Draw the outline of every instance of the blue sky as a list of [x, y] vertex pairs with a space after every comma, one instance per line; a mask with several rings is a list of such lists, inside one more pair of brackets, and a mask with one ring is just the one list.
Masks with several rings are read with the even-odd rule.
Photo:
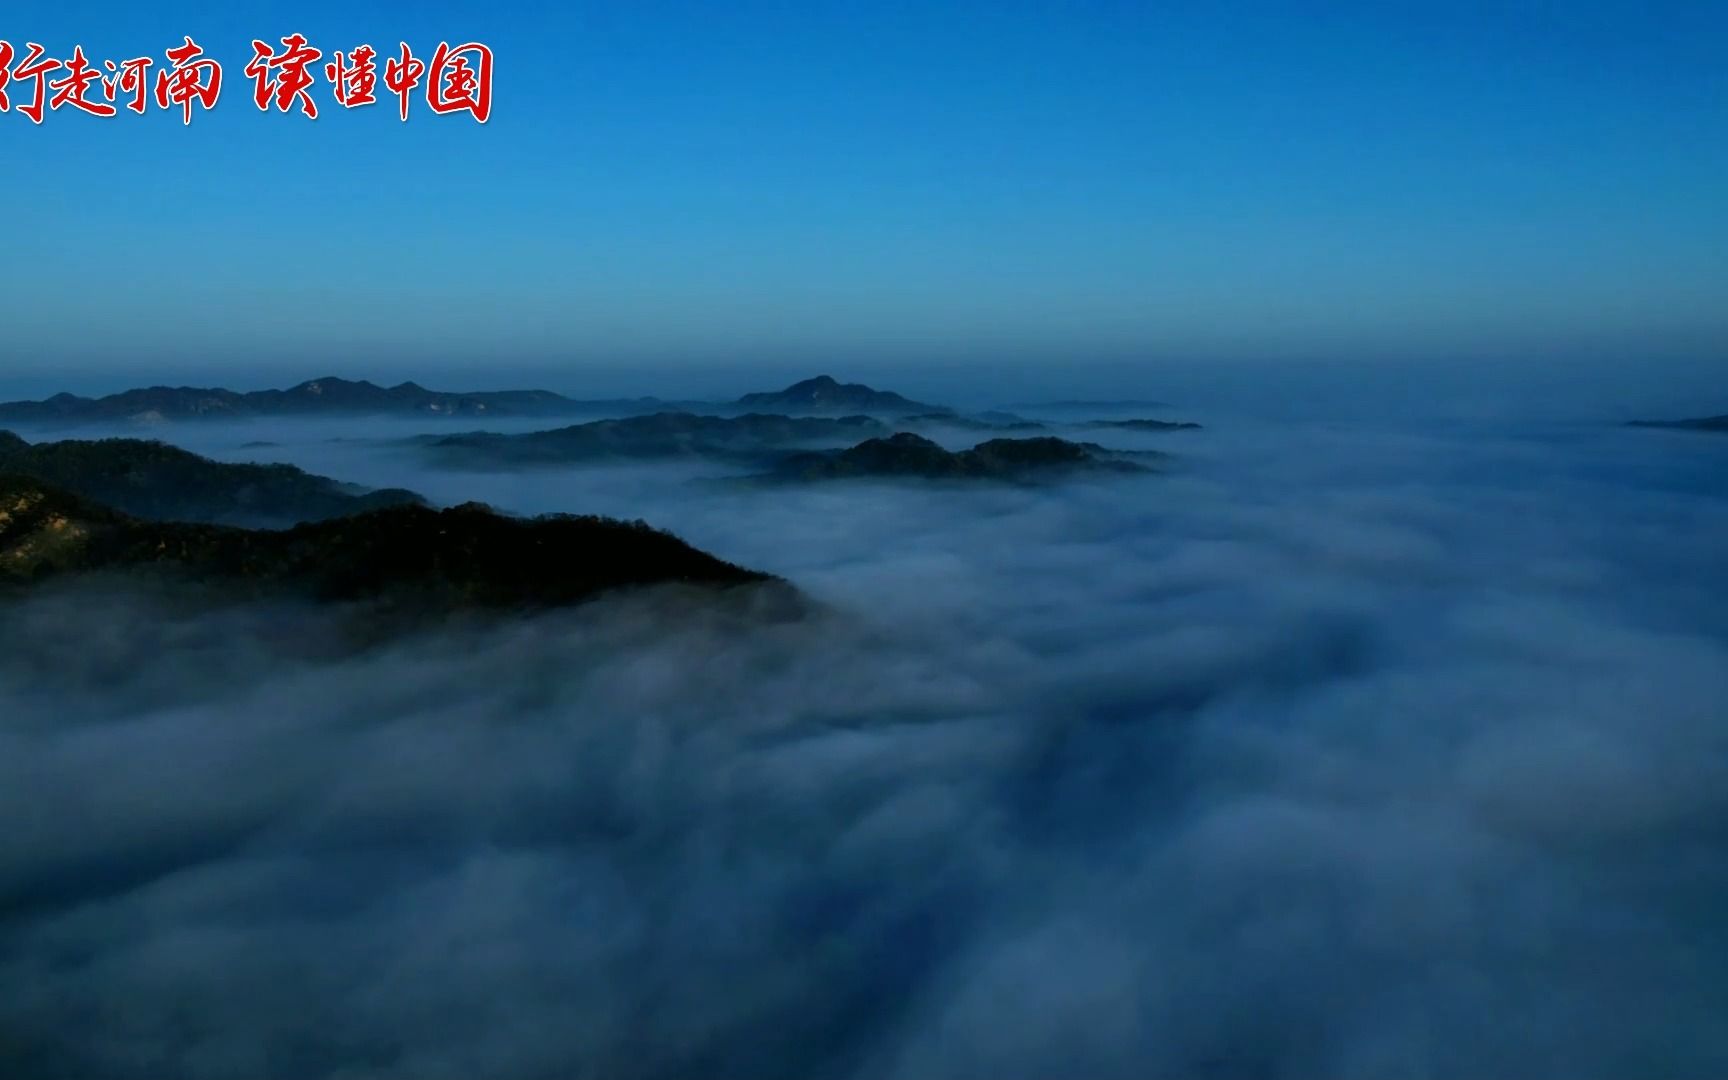
[[[100, 120], [61, 110], [34, 127], [15, 111], [0, 116], [10, 217], [0, 275], [1, 361], [13, 371], [293, 367], [313, 372], [465, 366], [712, 365], [762, 358], [829, 369], [847, 358], [943, 363], [1188, 362], [1728, 358], [1728, 4], [1357, 5], [1082, 3], [308, 3], [30, 5], [0, 19], [0, 38], [108, 59], [163, 51], [189, 33], [226, 67], [222, 102], [184, 127], [168, 113]], [[297, 31], [323, 50], [480, 39], [498, 54], [492, 121], [328, 107], [318, 120], [257, 112], [243, 71], [251, 39]]]

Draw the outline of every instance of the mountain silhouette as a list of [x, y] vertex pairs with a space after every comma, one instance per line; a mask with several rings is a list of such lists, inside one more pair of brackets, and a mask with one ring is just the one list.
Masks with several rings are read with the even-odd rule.
[[436, 612], [507, 608], [543, 608], [579, 603], [611, 590], [668, 583], [702, 586], [741, 586], [777, 580], [718, 559], [644, 523], [559, 515], [519, 520], [473, 503], [442, 510], [409, 504], [277, 531], [138, 519], [28, 477], [0, 474], [0, 585], [16, 589], [95, 572], [149, 576], [212, 586], [223, 597], [295, 596], [322, 601], [385, 601], [400, 609]]
[[0, 472], [29, 477], [134, 516], [153, 519], [260, 526], [315, 521], [390, 506], [424, 502], [419, 495], [402, 489], [368, 490], [309, 473], [287, 464], [238, 464], [217, 462], [159, 441], [122, 438], [31, 443], [10, 432], [0, 431]]
[[546, 390], [451, 392], [429, 390], [409, 381], [391, 387], [332, 377], [309, 380], [287, 389], [238, 392], [227, 389], [155, 386], [91, 398], [62, 393], [41, 401], [18, 401], [0, 404], [0, 423], [66, 424], [131, 421], [177, 421], [342, 414], [424, 416], [428, 417], [547, 416], [582, 411], [602, 404], [642, 406], [649, 402], [611, 403], [580, 402]]
[[1673, 420], [1636, 420], [1628, 422], [1627, 426], [1634, 427], [1674, 429], [1723, 433], [1728, 433], [1728, 414], [1710, 417]]
[[757, 410], [819, 413], [908, 414], [948, 413], [950, 409], [918, 402], [889, 391], [879, 391], [862, 384], [842, 384], [827, 374], [795, 383], [780, 391], [749, 393], [738, 399], [737, 405]]
[[[1095, 444], [1073, 442], [1053, 437], [989, 440], [967, 450], [951, 451], [924, 437], [904, 432], [887, 437], [871, 439], [843, 451], [795, 454], [784, 459], [766, 479], [810, 481], [868, 477], [967, 480], [1019, 481], [1077, 472], [1144, 472], [1146, 467]], [[1163, 455], [1140, 453], [1136, 457], [1159, 457]]]
[[414, 440], [438, 463], [459, 467], [486, 468], [565, 464], [614, 460], [648, 460], [690, 457], [702, 457], [761, 462], [790, 447], [820, 443], [849, 443], [864, 435], [887, 429], [882, 423], [862, 415], [833, 418], [793, 417], [755, 413], [733, 417], [669, 412], [643, 416], [595, 421], [552, 430], [517, 434], [474, 432], [443, 436], [423, 436]]
[[1095, 429], [1115, 429], [1141, 431], [1159, 431], [1200, 430], [1202, 425], [1192, 422], [1165, 421], [1153, 419], [1123, 419], [1121, 420], [1095, 420], [1084, 423], [1083, 427]]

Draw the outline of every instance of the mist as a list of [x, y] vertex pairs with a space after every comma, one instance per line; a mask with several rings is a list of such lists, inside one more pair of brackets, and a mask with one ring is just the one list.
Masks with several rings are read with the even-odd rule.
[[1190, 387], [1162, 417], [1204, 421], [1204, 432], [1083, 436], [1178, 455], [1162, 472], [1036, 487], [934, 487], [855, 483], [744, 491], [706, 483], [729, 470], [707, 463], [489, 473], [434, 471], [398, 440], [430, 428], [399, 421], [177, 425], [148, 432], [222, 460], [284, 460], [336, 478], [525, 513], [568, 511], [644, 518], [729, 561], [784, 576], [818, 603], [806, 619], [770, 622], [670, 593], [636, 593], [529, 619], [432, 631], [355, 651], [335, 646], [342, 612], [288, 604], [196, 608], [160, 592], [89, 580], [0, 607], [0, 878], [0, 1060], [17, 1076], [354, 1078], [639, 1076], [1050, 1077], [1714, 1077], [1728, 1068], [1728, 530], [1728, 439], [1621, 428], [1578, 404], [1317, 402], [1306, 414], [1264, 389], [1252, 407]]

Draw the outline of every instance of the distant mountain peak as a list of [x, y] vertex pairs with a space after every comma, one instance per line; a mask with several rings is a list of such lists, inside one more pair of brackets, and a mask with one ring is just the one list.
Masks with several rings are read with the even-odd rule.
[[411, 440], [445, 466], [464, 467], [568, 463], [578, 461], [704, 457], [755, 462], [787, 448], [844, 440], [849, 443], [866, 434], [884, 431], [887, 425], [864, 415], [787, 416], [782, 412], [756, 412], [730, 417], [681, 412], [662, 413], [600, 420], [548, 430], [513, 434], [486, 432], [423, 436]]
[[291, 387], [242, 393], [225, 389], [157, 386], [130, 390], [93, 399], [62, 393], [45, 400], [0, 403], [0, 422], [71, 424], [120, 421], [129, 422], [315, 414], [325, 412], [436, 415], [560, 415], [576, 411], [578, 403], [550, 391], [528, 390], [473, 392], [444, 392], [428, 390], [410, 381], [388, 389], [369, 381], [326, 376], [301, 382]]
[[749, 393], [738, 399], [738, 405], [760, 409], [800, 409], [824, 412], [879, 413], [939, 413], [951, 410], [914, 401], [894, 392], [878, 390], [860, 383], [842, 383], [830, 375], [823, 374], [796, 382], [780, 391]]
[[[889, 436], [870, 439], [844, 450], [795, 454], [784, 459], [774, 473], [764, 479], [806, 481], [851, 478], [913, 478], [935, 480], [1028, 480], [1069, 471], [1144, 472], [1146, 467], [1092, 443], [1077, 443], [1049, 436], [1031, 438], [987, 440], [968, 450], [950, 451], [930, 439], [908, 432], [899, 432]], [[1141, 459], [1163, 455], [1136, 454]]]
[[307, 391], [316, 393], [330, 387], [339, 387], [351, 385], [364, 385], [364, 383], [356, 383], [332, 375], [307, 380], [290, 389], [297, 391]]
[[1633, 420], [1626, 424], [1631, 427], [1659, 428], [1720, 433], [1728, 433], [1728, 414], [1716, 416], [1670, 420]]

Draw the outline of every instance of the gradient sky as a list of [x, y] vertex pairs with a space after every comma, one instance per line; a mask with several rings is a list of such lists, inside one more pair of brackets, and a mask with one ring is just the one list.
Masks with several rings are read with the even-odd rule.
[[[0, 269], [1, 361], [13, 375], [54, 369], [290, 365], [312, 372], [455, 365], [715, 364], [740, 358], [865, 357], [967, 364], [1011, 355], [1021, 361], [1644, 357], [1728, 359], [1728, 4], [1333, 4], [971, 3], [967, 2], [299, 3], [17, 5], [0, 22], [0, 38], [104, 58], [160, 53], [189, 33], [226, 66], [220, 105], [183, 128], [176, 113], [100, 120], [61, 110], [36, 128], [16, 112], [0, 115], [9, 217]], [[492, 122], [419, 113], [402, 125], [389, 104], [348, 113], [326, 106], [319, 120], [257, 112], [243, 71], [251, 39], [297, 31], [325, 50], [480, 39], [498, 54]]]

